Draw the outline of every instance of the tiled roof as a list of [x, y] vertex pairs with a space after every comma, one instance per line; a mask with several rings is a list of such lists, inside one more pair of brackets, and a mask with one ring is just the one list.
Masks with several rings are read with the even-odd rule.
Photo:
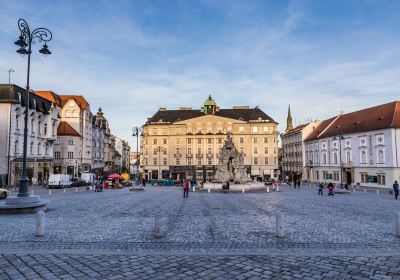
[[306, 123], [308, 124], [302, 124], [297, 126], [285, 133], [283, 134], [286, 135], [298, 132], [299, 131], [300, 131], [310, 123]]
[[[148, 120], [145, 124], [158, 123], [172, 123], [186, 120], [206, 115], [199, 110], [161, 110], [156, 113], [150, 118]], [[274, 120], [260, 109], [256, 107], [252, 109], [221, 109], [214, 114], [217, 116], [246, 121], [256, 121], [260, 119], [264, 121], [275, 122]]]
[[61, 106], [61, 100], [60, 96], [55, 93], [51, 91], [34, 91], [35, 94], [49, 101], [58, 105], [59, 106]]
[[64, 106], [70, 99], [74, 99], [75, 101], [82, 110], [84, 110], [88, 107], [88, 103], [83, 96], [79, 95], [60, 95], [61, 101], [61, 106]]
[[400, 102], [397, 101], [392, 102], [361, 110], [337, 116], [324, 121], [307, 137], [306, 141], [320, 138], [331, 137], [338, 135], [341, 133], [346, 134], [363, 132], [388, 128], [400, 128]]
[[57, 129], [57, 135], [60, 136], [77, 136], [81, 137], [81, 135], [72, 127], [65, 121], [61, 121]]

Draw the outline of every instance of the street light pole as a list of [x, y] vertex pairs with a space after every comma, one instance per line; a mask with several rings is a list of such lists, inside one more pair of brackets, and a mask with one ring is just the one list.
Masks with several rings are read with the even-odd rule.
[[136, 145], [137, 159], [136, 163], [137, 167], [136, 174], [136, 179], [135, 177], [136, 185], [140, 184], [139, 183], [139, 165], [138, 167], [140, 157], [139, 156], [139, 139], [140, 133], [144, 132], [143, 131], [143, 128], [139, 126], [137, 126], [132, 128], [132, 136], [136, 137]]
[[52, 33], [48, 29], [44, 28], [39, 28], [35, 29], [31, 32], [29, 27], [27, 23], [24, 19], [18, 19], [18, 26], [21, 32], [19, 39], [14, 43], [21, 48], [17, 52], [21, 55], [28, 55], [27, 75], [26, 96], [26, 105], [24, 120], [24, 132], [23, 155], [23, 165], [22, 174], [20, 182], [18, 197], [29, 197], [28, 186], [28, 182], [26, 166], [27, 158], [27, 147], [28, 125], [29, 98], [30, 88], [30, 62], [32, 50], [32, 46], [36, 41], [41, 42], [45, 42], [42, 49], [39, 52], [45, 55], [51, 54], [47, 46], [47, 42], [52, 39]]
[[9, 80], [9, 84], [11, 84], [11, 73], [15, 71], [13, 70], [15, 69], [11, 68], [6, 72], [8, 72]]

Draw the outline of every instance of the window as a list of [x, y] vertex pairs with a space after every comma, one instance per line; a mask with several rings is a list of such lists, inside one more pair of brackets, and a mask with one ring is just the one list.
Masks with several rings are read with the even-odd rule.
[[17, 154], [19, 153], [19, 142], [17, 139], [14, 144], [14, 153]]
[[47, 123], [45, 123], [44, 126], [44, 135], [47, 135]]
[[268, 142], [268, 138], [266, 136], [264, 139], [264, 143], [267, 144]]
[[253, 143], [256, 144], [257, 142], [257, 138], [253, 138]]
[[190, 139], [187, 139], [187, 144], [192, 144], [192, 139], [188, 138]]
[[268, 162], [268, 158], [266, 158], [268, 157], [264, 158], [264, 164], [266, 164], [267, 166]]
[[157, 165], [157, 158], [153, 158], [153, 165]]
[[208, 165], [212, 165], [212, 159], [210, 158], [208, 158]]
[[201, 138], [198, 138], [197, 141], [198, 144], [201, 144], [202, 143]]
[[193, 148], [189, 147], [187, 148], [187, 152], [189, 155], [192, 154], [192, 149]]
[[74, 145], [74, 139], [73, 138], [69, 138], [68, 141], [68, 145]]
[[202, 153], [201, 148], [202, 147], [198, 147], [197, 150], [197, 154], [201, 155], [200, 154]]
[[253, 133], [257, 133], [258, 131], [258, 127], [253, 127], [252, 130]]
[[212, 153], [212, 148], [210, 147], [208, 147], [207, 153], [210, 154]]
[[157, 148], [154, 148], [153, 153], [153, 155], [157, 155]]
[[266, 133], [268, 133], [269, 128], [265, 126], [263, 128], [263, 132]]
[[[327, 160], [325, 152], [322, 157], [322, 161], [324, 161], [321, 163], [326, 164], [327, 162]], [[325, 179], [325, 178], [324, 177], [324, 179]]]
[[167, 165], [167, 159], [165, 158], [163, 158], [163, 165]]
[[68, 159], [73, 159], [74, 157], [73, 153], [74, 154], [75, 153], [71, 152], [68, 152]]
[[242, 138], [239, 138], [239, 143], [242, 144], [244, 143], [244, 138], [240, 137]]
[[264, 150], [264, 154], [268, 154], [268, 147], [265, 147]]
[[338, 162], [337, 153], [334, 153], [334, 164], [337, 164]]
[[254, 165], [257, 165], [258, 163], [258, 158], [254, 158]]
[[333, 180], [335, 181], [339, 181], [339, 173], [337, 172], [333, 172]]
[[35, 131], [34, 130], [34, 119], [32, 119], [31, 122], [31, 132], [33, 135]]
[[380, 185], [386, 185], [386, 179], [384, 174], [378, 174], [377, 177], [377, 183]]
[[17, 115], [16, 118], [16, 129], [19, 130], [19, 115]]
[[382, 149], [379, 149], [378, 152], [378, 163], [384, 163], [384, 153]]
[[157, 145], [157, 139], [153, 139], [153, 144], [156, 145]]
[[65, 115], [66, 118], [70, 118], [71, 116], [71, 111], [70, 110], [66, 110]]
[[200, 165], [202, 165], [202, 159], [200, 158], [197, 159], [197, 164]]
[[221, 144], [222, 142], [222, 138], [218, 138], [218, 144]]
[[368, 181], [368, 174], [366, 173], [361, 173], [361, 183], [367, 183]]
[[258, 154], [258, 148], [256, 147], [254, 147], [254, 154]]
[[212, 144], [212, 139], [210, 138], [208, 138], [207, 141], [208, 144]]
[[54, 152], [54, 157], [55, 159], [59, 159], [60, 157], [60, 152]]
[[187, 158], [187, 163], [188, 165], [192, 165], [192, 158]]
[[244, 147], [240, 147], [240, 153], [244, 154]]
[[318, 181], [319, 179], [319, 171], [315, 171], [315, 176]]
[[351, 156], [350, 152], [347, 152], [346, 155], [346, 163], [350, 163], [351, 161]]
[[244, 131], [244, 127], [239, 127], [239, 133], [243, 133]]
[[366, 160], [366, 152], [365, 151], [361, 151], [360, 162], [364, 164], [367, 163]]
[[[162, 151], [163, 151], [163, 155], [167, 155], [167, 149], [164, 148]], [[179, 147], [176, 148], [176, 153], [179, 154]]]
[[[180, 165], [180, 158], [176, 158], [176, 165]], [[164, 165], [166, 165], [165, 163]]]
[[30, 147], [30, 154], [33, 155], [33, 148], [34, 144], [35, 143], [31, 142]]
[[39, 142], [37, 145], [37, 155], [40, 155], [41, 153], [41, 145]]
[[167, 143], [167, 139], [163, 139], [163, 144], [166, 145]]

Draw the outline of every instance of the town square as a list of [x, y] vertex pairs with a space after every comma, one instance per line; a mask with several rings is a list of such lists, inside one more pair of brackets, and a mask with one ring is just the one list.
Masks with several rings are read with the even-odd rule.
[[399, 1], [326, 0], [178, 1], [3, 0], [0, 8], [0, 279], [358, 279], [400, 279], [400, 108], [398, 74], [400, 70]]

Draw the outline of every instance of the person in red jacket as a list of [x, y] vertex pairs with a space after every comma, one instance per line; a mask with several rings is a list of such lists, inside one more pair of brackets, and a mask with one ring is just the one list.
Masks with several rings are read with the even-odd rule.
[[189, 182], [186, 178], [183, 184], [183, 192], [184, 190], [183, 194], [183, 197], [188, 197], [189, 186]]

